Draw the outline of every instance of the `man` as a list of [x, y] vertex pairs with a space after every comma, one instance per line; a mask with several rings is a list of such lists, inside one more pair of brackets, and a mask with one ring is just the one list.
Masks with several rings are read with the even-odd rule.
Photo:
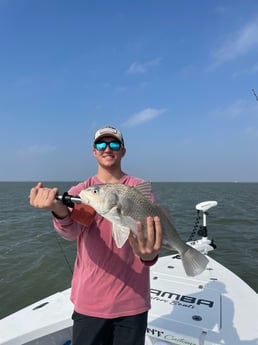
[[[58, 233], [66, 239], [71, 240], [77, 240], [77, 254], [72, 281], [71, 298], [74, 305], [73, 322], [73, 345], [144, 345], [145, 332], [147, 324], [147, 313], [150, 308], [149, 273], [149, 267], [156, 262], [161, 245], [162, 237], [160, 221], [158, 217], [147, 217], [147, 241], [143, 236], [141, 223], [137, 222], [138, 235], [137, 237], [131, 232], [129, 239], [122, 248], [117, 248], [111, 233], [112, 224], [97, 213], [90, 224], [86, 225], [74, 219], [71, 209], [67, 208], [61, 201], [55, 199], [58, 188], [44, 188], [42, 183], [38, 183], [36, 187], [31, 189], [30, 198], [30, 205], [39, 208], [43, 208], [52, 212], [54, 225]], [[103, 183], [119, 183], [131, 186], [144, 182], [140, 179], [126, 174], [122, 171], [121, 164], [122, 159], [126, 153], [122, 133], [114, 127], [107, 126], [98, 130], [94, 137], [93, 154], [97, 161], [98, 166], [96, 175], [70, 189], [68, 193], [78, 195], [84, 189], [91, 185]]]

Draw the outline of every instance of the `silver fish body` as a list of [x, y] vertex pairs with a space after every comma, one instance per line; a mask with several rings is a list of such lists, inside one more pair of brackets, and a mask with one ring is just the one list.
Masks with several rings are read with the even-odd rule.
[[145, 237], [147, 236], [146, 225], [146, 217], [151, 216], [159, 216], [162, 228], [162, 246], [167, 249], [177, 251], [181, 256], [183, 265], [187, 275], [192, 276], [199, 274], [206, 268], [208, 261], [207, 257], [188, 245], [181, 239], [174, 226], [170, 214], [163, 207], [151, 202], [150, 198], [151, 194], [151, 184], [147, 182], [134, 186], [128, 186], [121, 184], [114, 184], [110, 183], [106, 184], [93, 185], [82, 191], [79, 195], [83, 203], [91, 206], [101, 215], [112, 223], [112, 234], [118, 247], [122, 247], [128, 238], [131, 229], [137, 236], [137, 228], [136, 221], [141, 221]]

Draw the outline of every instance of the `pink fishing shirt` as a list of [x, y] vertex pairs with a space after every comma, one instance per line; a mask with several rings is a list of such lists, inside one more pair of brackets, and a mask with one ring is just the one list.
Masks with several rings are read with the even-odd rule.
[[[111, 223], [96, 213], [95, 219], [89, 227], [83, 225], [73, 220], [68, 216], [63, 219], [54, 218], [54, 225], [58, 233], [67, 240], [77, 240], [77, 254], [72, 281], [71, 296], [75, 311], [82, 314], [102, 318], [113, 318], [134, 315], [150, 310], [149, 272], [149, 267], [143, 264], [139, 258], [134, 253], [128, 241], [125, 244], [122, 248], [118, 248], [113, 240], [111, 231], [112, 227]], [[76, 195], [82, 190], [91, 185], [101, 183], [96, 176], [94, 176], [70, 189], [68, 193]], [[126, 185], [131, 186], [144, 182], [143, 180], [128, 175], [124, 175], [119, 182]]]

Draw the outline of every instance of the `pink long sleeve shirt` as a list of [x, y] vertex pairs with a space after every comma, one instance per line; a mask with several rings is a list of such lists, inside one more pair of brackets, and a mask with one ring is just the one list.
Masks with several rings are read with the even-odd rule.
[[[72, 281], [71, 296], [75, 311], [82, 314], [102, 318], [112, 318], [135, 315], [147, 311], [150, 307], [149, 274], [149, 267], [143, 264], [141, 260], [135, 255], [128, 241], [125, 244], [121, 249], [117, 247], [112, 237], [111, 230], [112, 226], [110, 222], [97, 214], [89, 228], [75, 221], [68, 216], [63, 219], [54, 218], [54, 226], [59, 234], [68, 240], [77, 240], [77, 254]], [[70, 189], [68, 193], [76, 195], [81, 191], [91, 185], [101, 183], [96, 176], [94, 176]], [[144, 181], [135, 177], [124, 175], [119, 182], [129, 186], [136, 185]]]

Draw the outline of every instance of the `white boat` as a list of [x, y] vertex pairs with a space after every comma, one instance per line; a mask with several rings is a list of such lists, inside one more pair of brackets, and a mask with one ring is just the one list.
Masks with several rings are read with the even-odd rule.
[[[258, 345], [258, 296], [256, 292], [235, 274], [209, 256], [209, 263], [206, 270], [196, 277], [189, 277], [185, 275], [179, 255], [170, 255], [159, 258], [156, 264], [151, 268], [151, 295], [152, 307], [149, 313], [145, 345]], [[72, 324], [71, 315], [73, 311], [73, 306], [69, 298], [71, 289], [67, 289], [39, 301], [0, 320], [0, 345], [72, 345]], [[196, 205], [196, 209], [203, 214], [202, 236], [199, 240], [187, 242], [208, 256], [209, 251], [213, 249], [213, 244], [207, 236], [206, 218], [208, 209], [217, 205], [217, 201], [208, 201]]]

